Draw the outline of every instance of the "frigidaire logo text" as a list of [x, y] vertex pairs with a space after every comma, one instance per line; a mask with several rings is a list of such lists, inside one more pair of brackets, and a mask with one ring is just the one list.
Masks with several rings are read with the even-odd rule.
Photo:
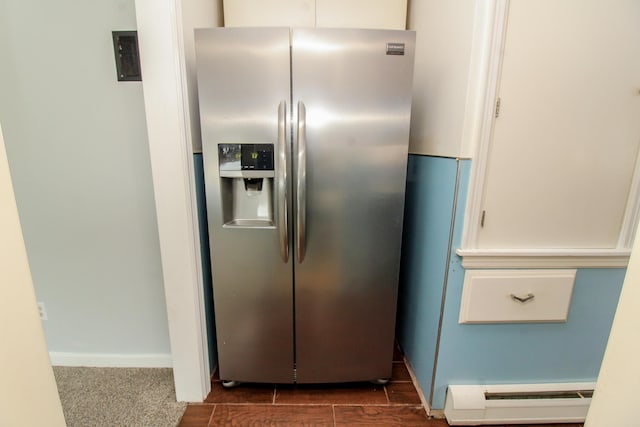
[[405, 48], [405, 44], [403, 43], [387, 43], [387, 47], [386, 52], [387, 55], [404, 55]]

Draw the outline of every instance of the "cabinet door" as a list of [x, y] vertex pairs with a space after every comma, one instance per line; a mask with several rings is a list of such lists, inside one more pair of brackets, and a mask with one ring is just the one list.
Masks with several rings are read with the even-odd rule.
[[366, 28], [375, 29], [397, 29], [401, 30], [406, 28], [407, 0], [224, 0], [224, 22], [226, 27], [282, 26], [297, 27]]
[[315, 0], [224, 0], [224, 23], [225, 27], [251, 27], [274, 26], [297, 27], [315, 27]]
[[484, 194], [484, 225], [479, 231], [478, 248], [615, 248], [618, 241], [639, 149], [640, 137], [640, 1], [618, 0], [610, 2], [575, 0], [541, 0], [536, 2], [516, 1], [510, 3], [507, 32], [499, 91], [500, 111], [495, 121]]
[[407, 0], [316, 0], [316, 27], [351, 28], [390, 29], [402, 30], [406, 28], [407, 4]]

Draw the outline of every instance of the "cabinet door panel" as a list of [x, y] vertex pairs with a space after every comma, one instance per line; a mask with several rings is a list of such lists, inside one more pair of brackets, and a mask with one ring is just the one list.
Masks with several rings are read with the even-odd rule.
[[640, 1], [618, 1], [608, 2], [573, 0], [560, 2], [544, 0], [534, 2], [511, 2], [500, 86], [500, 115], [495, 121], [483, 206], [486, 213], [484, 223], [479, 233], [478, 246], [482, 248], [616, 248], [640, 144], [640, 26]]
[[306, 27], [315, 27], [315, 0], [224, 0], [224, 23], [226, 27], [261, 27], [265, 26]]
[[316, 0], [316, 27], [348, 28], [391, 29], [402, 30], [406, 28], [407, 0]]

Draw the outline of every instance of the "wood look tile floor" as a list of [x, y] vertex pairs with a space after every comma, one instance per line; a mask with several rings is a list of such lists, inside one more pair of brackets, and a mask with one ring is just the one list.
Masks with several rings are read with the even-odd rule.
[[[396, 350], [394, 357], [392, 379], [387, 385], [375, 385], [368, 383], [360, 383], [333, 385], [279, 385], [243, 384], [231, 389], [223, 388], [217, 376], [212, 379], [212, 389], [204, 403], [189, 404], [180, 422], [180, 427], [239, 426], [373, 426], [449, 427], [445, 420], [430, 418], [425, 411], [400, 353]], [[559, 424], [558, 427], [581, 427], [583, 424]], [[537, 424], [536, 427], [554, 427], [557, 425], [545, 425]]]

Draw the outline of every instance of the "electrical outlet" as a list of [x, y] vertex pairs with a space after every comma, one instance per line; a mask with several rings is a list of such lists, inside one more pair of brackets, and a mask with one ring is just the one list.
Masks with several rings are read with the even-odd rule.
[[37, 304], [40, 317], [41, 320], [46, 320], [48, 319], [46, 310], [45, 305], [43, 302], [38, 302]]

